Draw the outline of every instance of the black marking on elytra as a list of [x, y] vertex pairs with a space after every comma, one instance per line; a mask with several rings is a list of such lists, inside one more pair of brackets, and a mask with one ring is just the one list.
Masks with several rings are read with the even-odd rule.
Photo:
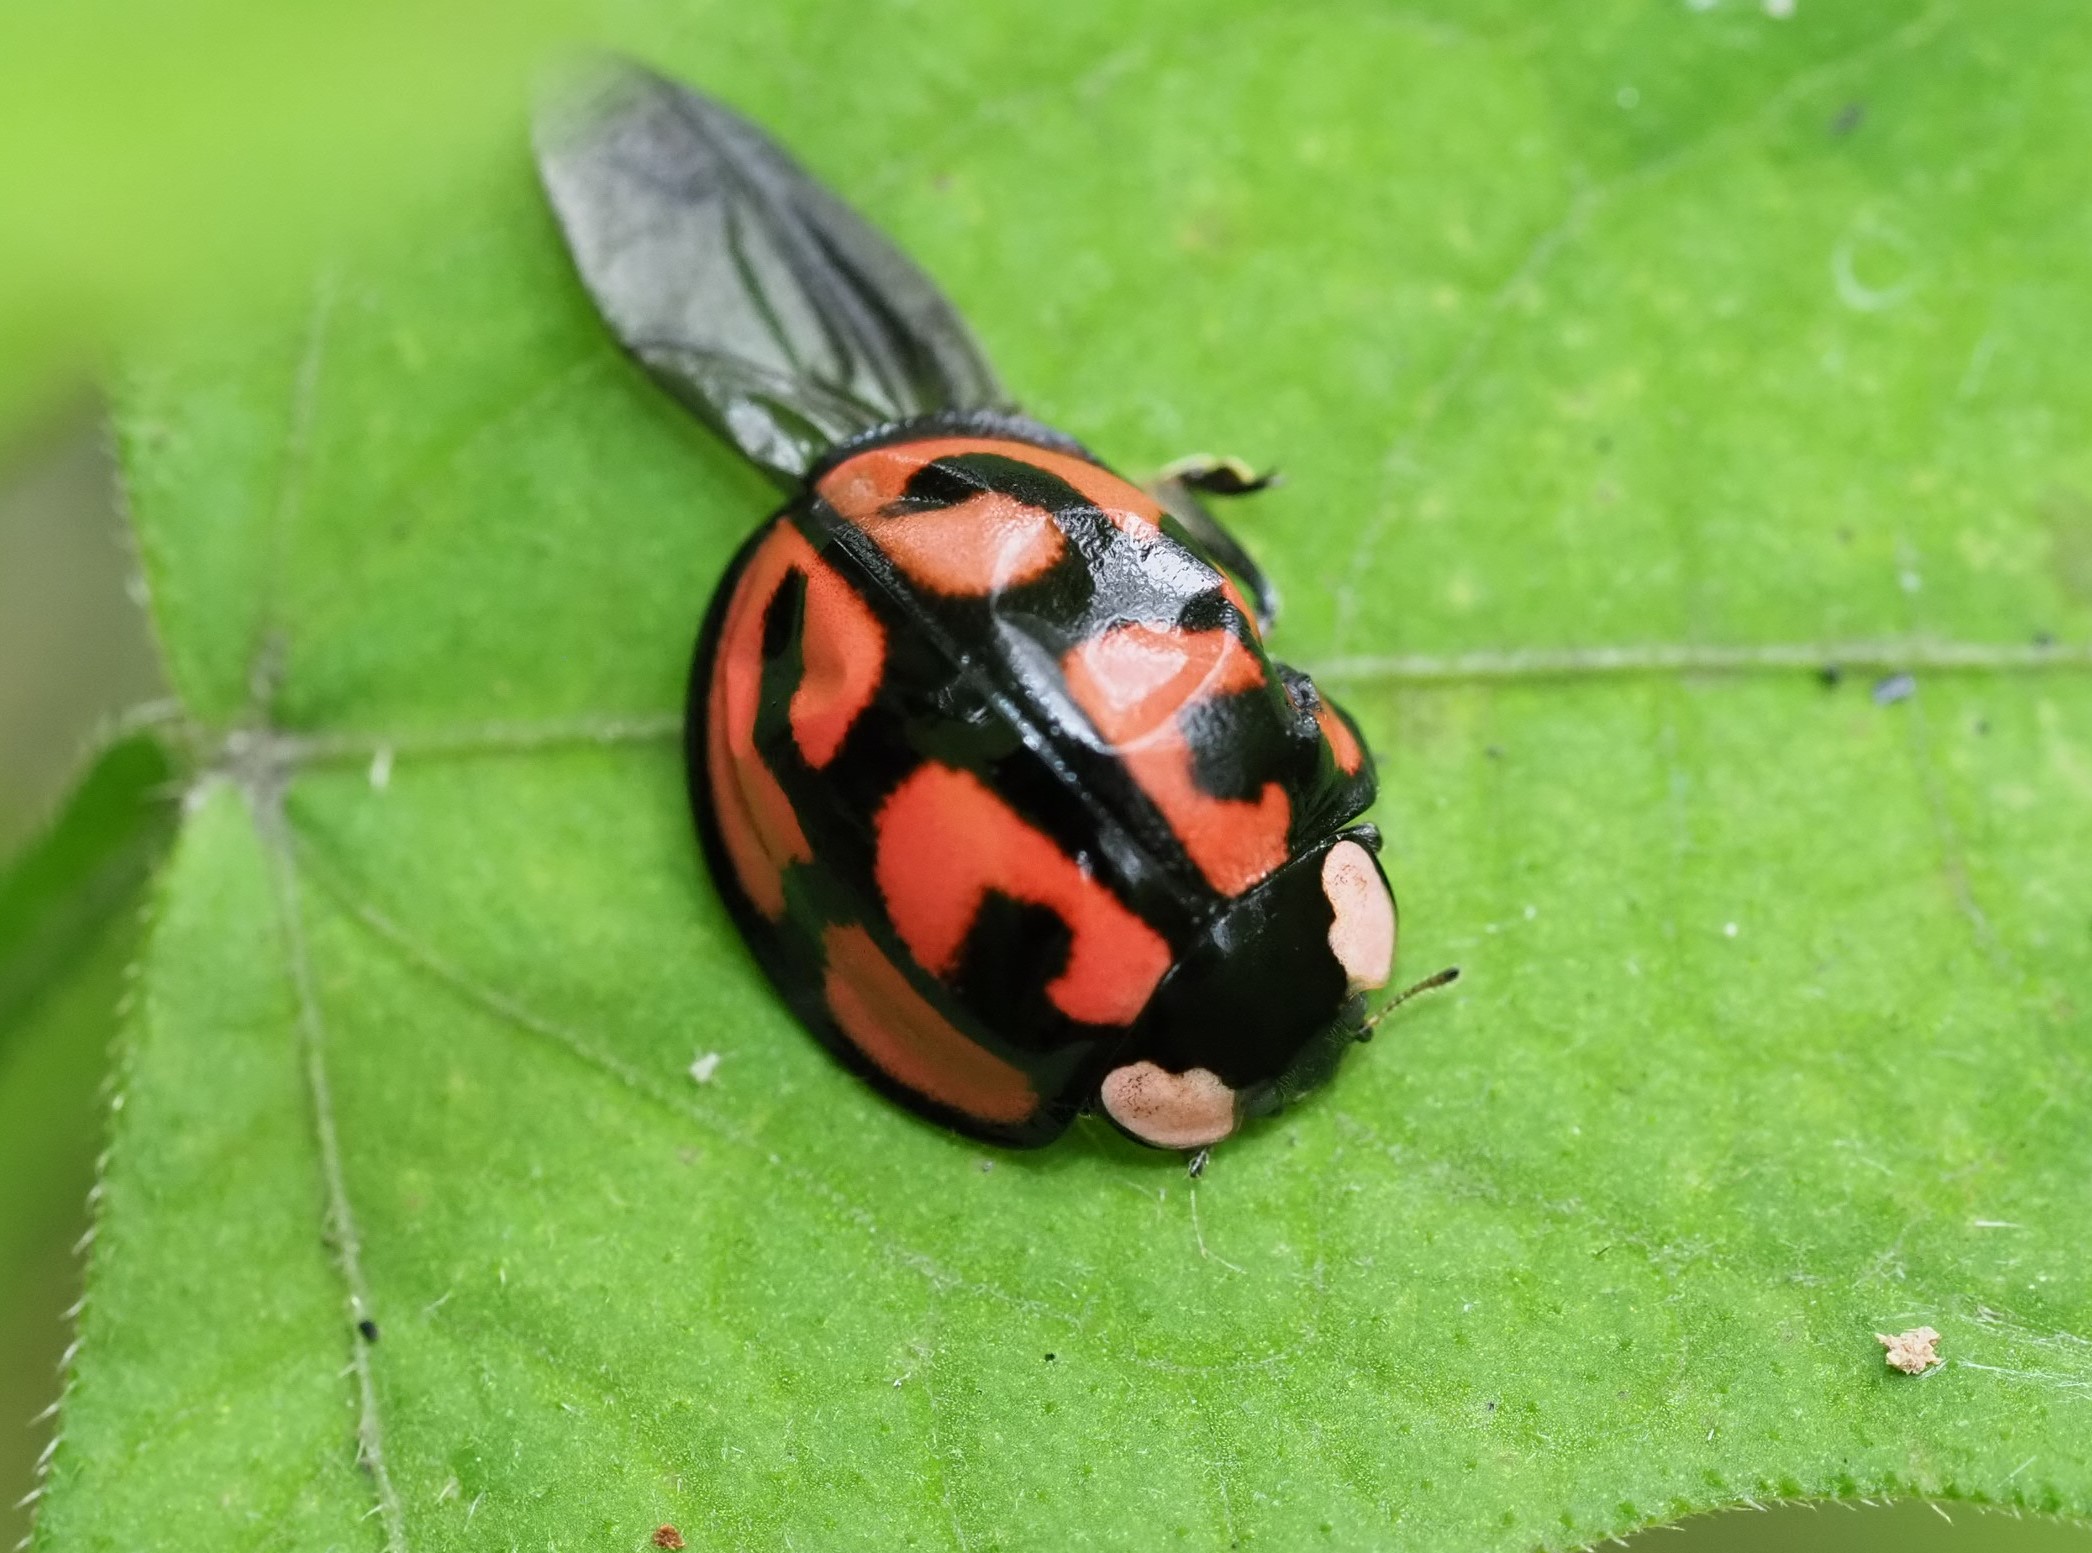
[[1018, 1044], [1040, 1052], [1065, 1047], [1072, 1041], [1095, 1038], [1100, 1031], [1069, 1022], [1051, 1002], [1045, 988], [1064, 971], [1073, 936], [1059, 915], [1051, 909], [1016, 900], [992, 888], [985, 896], [968, 932], [957, 969], [948, 979], [962, 998], [979, 1007], [1023, 1007], [1037, 1014], [1016, 1033]]
[[902, 499], [908, 509], [953, 506], [984, 492], [1002, 493], [1033, 508], [1055, 513], [1092, 506], [1086, 497], [1058, 476], [1035, 463], [1014, 456], [983, 451], [948, 454], [925, 465], [910, 477]]

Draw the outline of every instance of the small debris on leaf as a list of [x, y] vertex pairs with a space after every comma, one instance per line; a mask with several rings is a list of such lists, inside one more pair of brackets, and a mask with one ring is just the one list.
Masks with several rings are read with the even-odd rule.
[[1943, 1362], [1936, 1351], [1942, 1335], [1928, 1325], [1892, 1335], [1883, 1333], [1874, 1334], [1884, 1347], [1886, 1362], [1890, 1367], [1909, 1375], [1918, 1375]]
[[653, 1532], [651, 1539], [654, 1548], [666, 1550], [680, 1550], [685, 1548], [686, 1543], [678, 1528], [671, 1524], [664, 1524]]
[[1915, 694], [1917, 687], [1915, 677], [1906, 672], [1884, 677], [1876, 682], [1871, 692], [1873, 701], [1879, 706], [1888, 706], [1907, 700]]
[[690, 1066], [688, 1071], [692, 1080], [699, 1085], [708, 1084], [712, 1079], [722, 1059], [722, 1054], [715, 1051], [705, 1053], [697, 1057]]
[[373, 1320], [366, 1318], [357, 1322], [357, 1329], [359, 1333], [366, 1342], [375, 1343], [379, 1340], [379, 1329], [377, 1323]]

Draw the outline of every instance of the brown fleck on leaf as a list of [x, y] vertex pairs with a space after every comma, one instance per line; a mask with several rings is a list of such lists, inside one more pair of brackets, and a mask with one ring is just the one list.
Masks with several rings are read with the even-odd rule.
[[684, 1549], [686, 1545], [683, 1536], [673, 1524], [664, 1524], [654, 1531], [651, 1540], [655, 1548], [674, 1551]]
[[1941, 1334], [1928, 1325], [1892, 1335], [1877, 1332], [1877, 1339], [1884, 1345], [1886, 1362], [1891, 1367], [1907, 1374], [1917, 1375], [1942, 1362], [1936, 1350]]

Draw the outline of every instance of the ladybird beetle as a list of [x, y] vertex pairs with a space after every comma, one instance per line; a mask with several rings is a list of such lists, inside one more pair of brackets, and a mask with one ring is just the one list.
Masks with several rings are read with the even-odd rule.
[[1267, 579], [1203, 504], [1265, 484], [1233, 461], [1189, 459], [1147, 491], [1115, 475], [1073, 439], [1017, 414], [957, 313], [920, 271], [757, 129], [699, 93], [626, 62], [596, 65], [539, 120], [539, 170], [582, 281], [617, 338], [657, 381], [789, 493], [733, 560], [713, 597], [696, 650], [685, 739], [691, 797], [709, 868], [755, 956], [804, 1024], [846, 1064], [892, 1098], [964, 1134], [1007, 1145], [1043, 1145], [1090, 1109], [1146, 1145], [1201, 1151], [1330, 1077], [1344, 1050], [1369, 1032], [1364, 995], [1389, 983], [1398, 925], [1374, 827], [1356, 822], [1376, 794], [1373, 764], [1353, 719], [1264, 647], [1277, 599]]

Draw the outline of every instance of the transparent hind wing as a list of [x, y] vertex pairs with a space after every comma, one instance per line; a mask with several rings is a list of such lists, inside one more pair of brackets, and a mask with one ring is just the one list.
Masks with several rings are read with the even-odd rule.
[[918, 268], [754, 126], [701, 94], [626, 60], [603, 60], [575, 73], [539, 116], [536, 139], [540, 174], [582, 279], [617, 338], [662, 384], [782, 485], [794, 486], [828, 446], [871, 427], [935, 411], [1005, 408], [1001, 385], [955, 309]]

